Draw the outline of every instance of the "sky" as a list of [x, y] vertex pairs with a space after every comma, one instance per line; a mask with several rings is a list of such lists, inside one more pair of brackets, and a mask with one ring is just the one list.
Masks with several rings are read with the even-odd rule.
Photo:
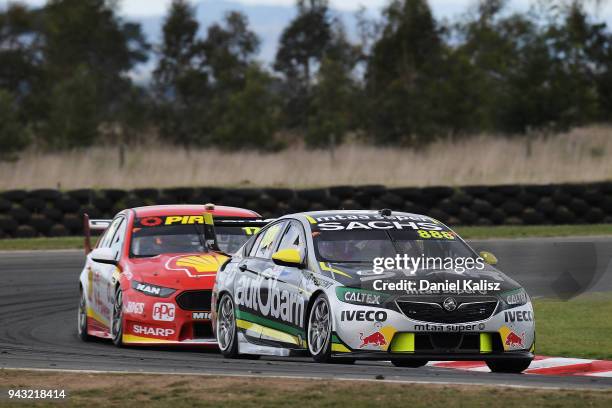
[[[163, 14], [172, 0], [120, 0], [121, 8], [123, 12], [126, 16], [149, 17]], [[344, 11], [354, 11], [363, 6], [371, 10], [377, 10], [387, 3], [387, 0], [331, 0], [330, 3], [333, 8]], [[448, 16], [457, 11], [464, 10], [469, 5], [474, 3], [474, 0], [430, 0], [430, 3], [436, 14], [440, 16]], [[295, 0], [233, 0], [234, 2], [249, 6], [282, 6], [293, 7], [295, 4]], [[523, 8], [530, 1], [526, 0], [512, 0], [511, 2], [514, 7]], [[36, 6], [44, 4], [46, 0], [19, 0], [25, 3]], [[201, 2], [201, 0], [191, 0], [192, 3], [196, 4]], [[6, 3], [12, 0], [0, 0], [0, 3]], [[210, 2], [215, 2], [215, 0], [203, 0]]]

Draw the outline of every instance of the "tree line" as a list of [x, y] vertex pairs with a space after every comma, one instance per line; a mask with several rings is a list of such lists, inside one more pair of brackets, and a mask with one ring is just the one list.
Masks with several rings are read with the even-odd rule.
[[[297, 0], [297, 14], [282, 32], [274, 62], [268, 67], [257, 59], [260, 41], [245, 15], [233, 10], [203, 31], [193, 7], [187, 0], [173, 0], [164, 19], [160, 44], [150, 44], [138, 24], [119, 17], [115, 0], [49, 0], [44, 6], [34, 9], [15, 1], [0, 11], [0, 155], [5, 157], [30, 145], [56, 150], [106, 143], [145, 142], [154, 135], [163, 142], [187, 146], [215, 146], [221, 148], [275, 150], [300, 140], [310, 147], [327, 147], [349, 139], [384, 145], [420, 146], [440, 138], [457, 138], [479, 132], [522, 134], [534, 129], [556, 131], [594, 122], [609, 122], [612, 118], [612, 34], [605, 23], [588, 13], [584, 0], [536, 0], [528, 12], [512, 12], [506, 0], [480, 0], [456, 20], [435, 20], [427, 0], [389, 0], [378, 19], [362, 11], [357, 15], [358, 35], [351, 37], [326, 0]], [[151, 80], [140, 84], [131, 77], [135, 67], [148, 61], [156, 62]]]

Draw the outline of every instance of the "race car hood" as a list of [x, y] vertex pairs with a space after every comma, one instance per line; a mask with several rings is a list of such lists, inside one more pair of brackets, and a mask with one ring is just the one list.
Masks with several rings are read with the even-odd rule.
[[148, 258], [135, 258], [131, 260], [131, 268], [127, 272], [131, 274], [132, 280], [177, 289], [213, 289], [217, 269], [229, 258], [221, 254], [211, 252], [210, 253], [176, 254], [164, 254]]
[[[472, 286], [476, 283], [484, 282], [491, 283], [499, 283], [497, 291], [485, 291], [489, 294], [495, 294], [521, 288], [518, 283], [490, 265], [486, 265], [482, 270], [474, 269], [462, 271], [442, 270], [420, 270], [413, 274], [404, 270], [390, 270], [383, 273], [375, 273], [370, 263], [326, 263], [325, 269], [339, 272], [334, 274], [334, 278], [347, 287], [366, 289], [395, 294], [399, 291], [374, 289], [374, 282], [378, 280], [388, 283], [415, 281], [416, 287], [423, 287], [426, 283], [421, 284], [421, 281], [438, 284], [455, 283], [461, 288]], [[476, 294], [485, 294], [479, 290], [475, 290]], [[426, 289], [423, 293], [427, 293]]]

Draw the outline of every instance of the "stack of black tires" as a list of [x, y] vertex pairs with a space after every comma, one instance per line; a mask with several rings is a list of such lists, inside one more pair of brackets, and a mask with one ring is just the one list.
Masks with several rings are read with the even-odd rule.
[[198, 204], [211, 203], [248, 208], [257, 211], [267, 218], [273, 218], [284, 214], [309, 210], [342, 209], [378, 209], [382, 208], [427, 214], [451, 225], [519, 225], [612, 223], [612, 182], [584, 184], [480, 186], [457, 187], [391, 188], [377, 185], [363, 186], [344, 186], [299, 190], [280, 188], [237, 188], [229, 189], [216, 187], [155, 189], [145, 188], [127, 191], [118, 189], [83, 189], [63, 191], [50, 189], [0, 191], [0, 238], [15, 237], [56, 236], [78, 235], [82, 233], [82, 214], [87, 213], [93, 218], [110, 218], [121, 209], [156, 204]]

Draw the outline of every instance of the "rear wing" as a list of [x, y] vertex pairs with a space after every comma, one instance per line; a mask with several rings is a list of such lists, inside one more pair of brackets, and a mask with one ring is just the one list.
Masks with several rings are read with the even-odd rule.
[[107, 229], [110, 225], [112, 221], [111, 219], [90, 219], [88, 214], [84, 214], [83, 227], [85, 237], [84, 240], [84, 246], [86, 255], [90, 253], [92, 249], [91, 240], [91, 231], [103, 231]]

